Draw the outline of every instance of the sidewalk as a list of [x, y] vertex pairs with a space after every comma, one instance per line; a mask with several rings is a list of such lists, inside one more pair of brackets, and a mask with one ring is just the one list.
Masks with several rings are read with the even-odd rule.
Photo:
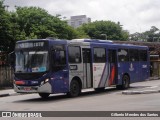
[[19, 93], [14, 92], [14, 89], [3, 89], [5, 90], [0, 90], [0, 97], [4, 97], [18, 94]]
[[128, 95], [137, 94], [145, 94], [156, 93], [160, 93], [160, 79], [151, 79], [153, 80], [149, 80], [147, 81], [134, 83], [130, 85], [131, 88], [122, 92], [122, 94]]

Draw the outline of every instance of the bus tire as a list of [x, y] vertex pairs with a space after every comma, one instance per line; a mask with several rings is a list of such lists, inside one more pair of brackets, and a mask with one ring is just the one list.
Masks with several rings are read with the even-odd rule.
[[128, 89], [130, 86], [130, 79], [128, 75], [124, 75], [122, 79], [122, 85], [116, 85], [116, 88], [120, 90]]
[[43, 99], [47, 99], [48, 98], [50, 94], [48, 93], [39, 93], [39, 96]]
[[81, 90], [81, 88], [79, 82], [76, 80], [72, 80], [70, 86], [70, 92], [66, 94], [70, 97], [76, 97], [80, 94]]
[[128, 89], [130, 86], [130, 79], [128, 75], [124, 75], [122, 79], [122, 89]]

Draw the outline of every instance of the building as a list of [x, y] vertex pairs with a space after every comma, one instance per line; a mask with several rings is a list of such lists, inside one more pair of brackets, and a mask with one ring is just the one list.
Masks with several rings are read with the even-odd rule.
[[76, 28], [80, 26], [85, 23], [90, 23], [91, 22], [91, 18], [89, 18], [85, 15], [79, 15], [77, 16], [72, 16], [71, 15], [70, 20], [66, 21], [69, 23], [67, 24], [73, 27]]

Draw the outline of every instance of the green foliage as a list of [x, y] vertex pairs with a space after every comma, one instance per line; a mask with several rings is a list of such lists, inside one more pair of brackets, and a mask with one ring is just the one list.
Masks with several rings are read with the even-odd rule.
[[77, 34], [77, 38], [80, 38], [78, 39], [83, 38], [90, 38], [85, 32], [83, 29], [83, 27], [80, 27], [76, 29]]
[[159, 42], [160, 40], [160, 31], [157, 27], [153, 26], [151, 26], [150, 30], [140, 33], [137, 32], [130, 35], [130, 40], [137, 41], [142, 41], [155, 42]]
[[61, 21], [58, 17], [58, 16], [55, 17], [49, 14], [43, 9], [35, 7], [18, 7], [16, 12], [18, 17], [17, 22], [18, 22], [20, 31], [24, 31], [28, 39], [37, 38], [41, 38], [52, 37], [64, 39], [72, 39], [74, 36], [75, 38], [75, 33], [74, 29], [67, 25], [68, 24], [64, 21]]
[[104, 38], [106, 37], [103, 35], [106, 35], [107, 39], [114, 40], [127, 40], [129, 35], [128, 36], [128, 32], [122, 30], [122, 27], [120, 25], [110, 21], [96, 21], [91, 23], [85, 24], [84, 24], [76, 30], [79, 31], [81, 33], [83, 34], [81, 35], [87, 35], [91, 38], [99, 39]]
[[0, 14], [1, 12], [0, 19], [0, 51], [13, 51], [14, 49], [15, 43], [17, 40], [34, 39], [39, 39], [43, 38], [52, 37], [61, 39], [65, 39], [84, 38], [90, 38], [105, 39], [107, 35], [107, 39], [114, 40], [127, 40], [128, 36], [128, 32], [122, 30], [122, 28], [120, 25], [110, 21], [96, 21], [92, 23], [82, 25], [82, 26], [76, 29], [75, 29], [68, 25], [66, 21], [62, 21], [59, 14], [55, 16], [50, 15], [47, 11], [41, 8], [37, 7], [16, 7], [16, 11], [14, 12], [9, 12], [6, 10], [2, 0], [0, 0]]
[[12, 24], [10, 22], [10, 16], [9, 12], [5, 11], [5, 5], [4, 7], [3, 2], [4, 1], [0, 0], [0, 51], [8, 51], [10, 48], [9, 47], [12, 43], [13, 45], [12, 36], [10, 35], [12, 30], [11, 28]]
[[62, 21], [59, 17], [58, 15], [54, 16], [50, 15], [46, 10], [36, 7], [16, 7], [16, 11], [14, 12], [8, 12], [5, 8], [2, 0], [0, 0], [0, 46], [0, 51], [9, 51], [9, 52], [14, 50], [15, 43], [17, 40], [34, 39], [39, 39], [43, 38], [52, 37], [62, 39], [71, 39], [76, 38], [78, 34], [77, 34], [76, 30], [69, 26], [66, 21]]

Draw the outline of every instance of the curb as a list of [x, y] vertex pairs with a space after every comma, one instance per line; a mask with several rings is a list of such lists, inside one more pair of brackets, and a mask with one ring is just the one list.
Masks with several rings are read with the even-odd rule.
[[160, 91], [160, 90], [146, 90], [142, 91], [124, 91], [121, 93], [127, 95], [140, 94], [146, 94], [155, 93], [159, 93]]
[[11, 95], [7, 93], [8, 94], [0, 94], [0, 97], [4, 97], [9, 96]]
[[10, 94], [8, 93], [4, 94], [0, 94], [0, 98], [2, 97], [13, 96], [22, 95], [29, 94], [33, 94], [31, 93], [12, 93]]

